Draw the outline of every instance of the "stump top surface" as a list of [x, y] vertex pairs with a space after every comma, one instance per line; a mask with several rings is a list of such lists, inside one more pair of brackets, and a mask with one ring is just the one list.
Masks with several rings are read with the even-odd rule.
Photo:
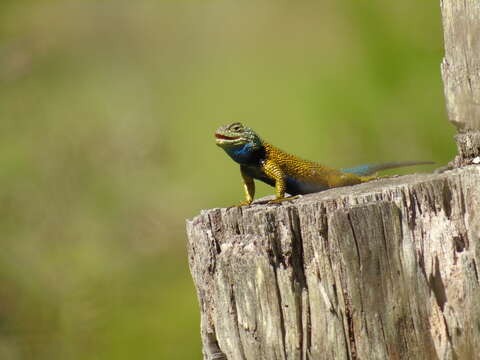
[[[256, 211], [263, 209], [270, 209], [278, 207], [286, 207], [297, 206], [305, 204], [317, 203], [333, 201], [338, 202], [344, 199], [350, 199], [373, 198], [376, 194], [389, 193], [394, 193], [396, 189], [398, 190], [417, 185], [430, 183], [466, 172], [472, 172], [472, 174], [476, 174], [480, 173], [480, 166], [476, 165], [471, 165], [446, 171], [439, 173], [419, 173], [404, 175], [397, 175], [380, 178], [369, 182], [356, 185], [335, 188], [316, 193], [301, 195], [296, 199], [276, 204], [266, 204], [267, 201], [272, 199], [273, 195], [267, 196], [256, 200], [249, 206], [241, 208]], [[227, 211], [235, 207], [236, 206], [222, 207], [201, 210], [200, 214], [191, 219], [186, 222], [193, 222], [207, 213], [220, 210]]]

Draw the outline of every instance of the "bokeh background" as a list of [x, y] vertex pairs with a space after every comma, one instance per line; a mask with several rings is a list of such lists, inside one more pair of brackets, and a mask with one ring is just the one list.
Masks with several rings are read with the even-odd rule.
[[[371, 162], [399, 160], [435, 160], [440, 166], [454, 157], [453, 129], [446, 119], [439, 67], [443, 51], [439, 1], [402, 0], [242, 1], [238, 0], [116, 1], [1, 0], [0, 11], [0, 359], [201, 359], [197, 298], [188, 270], [184, 224], [203, 208], [229, 206], [243, 198], [238, 168], [214, 143], [213, 131], [225, 122], [242, 121], [282, 149], [338, 168]], [[258, 196], [270, 194], [271, 190], [260, 184]]]

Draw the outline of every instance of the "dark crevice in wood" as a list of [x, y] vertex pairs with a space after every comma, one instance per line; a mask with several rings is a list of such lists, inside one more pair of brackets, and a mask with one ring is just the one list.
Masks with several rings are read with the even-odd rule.
[[217, 255], [220, 254], [221, 250], [219, 242], [217, 238], [216, 237], [216, 233], [220, 232], [221, 230], [216, 228], [216, 223], [217, 223], [213, 218], [216, 214], [213, 213], [208, 215], [209, 225], [212, 235], [212, 239], [214, 243], [214, 247], [217, 252]]
[[304, 253], [304, 248], [303, 243], [304, 243], [301, 232], [301, 226], [299, 217], [298, 210], [294, 208], [289, 208], [290, 229], [291, 229], [293, 237], [292, 238], [292, 261], [293, 269], [297, 271], [294, 272], [296, 278], [302, 289], [308, 290], [305, 273], [306, 271], [306, 267], [304, 261], [305, 258]]
[[442, 314], [442, 318], [444, 323], [444, 327], [446, 332], [447, 339], [449, 343], [452, 343], [452, 337], [450, 336], [450, 332], [449, 327], [444, 314]]
[[359, 269], [361, 270], [362, 259], [361, 258], [360, 250], [357, 238], [352, 220], [350, 213], [349, 214], [348, 212], [347, 217], [351, 231], [352, 236], [354, 241], [357, 255]]
[[282, 337], [282, 342], [283, 346], [282, 351], [284, 355], [284, 358], [287, 359], [287, 348], [286, 350], [287, 345], [286, 340], [287, 342], [286, 336], [285, 321], [283, 313], [282, 301], [281, 292], [279, 286], [277, 271], [277, 267], [274, 267], [275, 285], [276, 289], [276, 293], [278, 301], [279, 319], [280, 326]]
[[462, 184], [460, 179], [459, 183], [458, 192], [459, 192], [458, 196], [460, 200], [460, 204], [459, 213], [462, 214], [466, 214], [466, 201]]
[[346, 289], [344, 289], [344, 293], [345, 311], [348, 329], [348, 341], [350, 345], [350, 360], [357, 360], [357, 352], [355, 338], [355, 333], [353, 316], [353, 312], [349, 295]]
[[[305, 318], [307, 319], [304, 323], [303, 321], [303, 327], [305, 330], [302, 335], [302, 349], [305, 349], [305, 354], [310, 354], [312, 342], [311, 341], [311, 320], [310, 305], [308, 297], [305, 302], [306, 302], [306, 307], [302, 308], [302, 310], [305, 309], [304, 313], [306, 314]], [[307, 360], [310, 358], [306, 355], [305, 360]]]
[[346, 319], [343, 319], [343, 313], [340, 313], [342, 322], [343, 325], [346, 321], [347, 326], [342, 326], [341, 329], [343, 334], [345, 346], [345, 350], [346, 356], [349, 360], [353, 360], [350, 352], [351, 344], [350, 345], [349, 320], [345, 313], [345, 315]]
[[[214, 248], [218, 256], [221, 252], [221, 248], [219, 243], [215, 236], [214, 225], [214, 221], [213, 221], [211, 216], [209, 214], [208, 219], [209, 223], [211, 230], [212, 228], [211, 235], [211, 240], [213, 244], [213, 246], [212, 253]], [[216, 258], [218, 257], [213, 254], [209, 258], [209, 262], [208, 271], [210, 274], [214, 274], [216, 269]]]
[[[334, 293], [335, 302], [336, 306], [338, 304], [338, 300], [337, 287], [335, 283], [333, 283], [332, 285], [333, 295]], [[334, 306], [331, 311], [338, 316], [337, 310], [336, 310]]]
[[474, 272], [475, 277], [478, 283], [479, 281], [480, 283], [478, 270], [475, 259], [472, 259], [472, 264]]
[[[429, 277], [427, 275], [425, 265], [424, 255], [422, 251], [417, 251], [418, 266], [420, 267], [421, 272], [423, 275], [426, 281], [428, 281]], [[431, 290], [431, 287], [429, 287], [429, 290]]]
[[[412, 193], [413, 203], [412, 201], [413, 206], [413, 210], [417, 210], [419, 215], [422, 215], [422, 207], [420, 206], [421, 202], [418, 198], [418, 194], [415, 192]], [[414, 217], [415, 225], [416, 227], [416, 220], [417, 216], [416, 211], [414, 213]], [[426, 195], [423, 191], [424, 196], [426, 197]]]
[[285, 269], [288, 265], [286, 261], [286, 258], [282, 252], [281, 244], [280, 244], [278, 231], [276, 225], [276, 220], [275, 216], [271, 213], [267, 213], [265, 216], [266, 230], [266, 235], [269, 239], [271, 247], [268, 249], [270, 265], [276, 268], [280, 263]]
[[447, 183], [446, 180], [443, 184], [443, 207], [446, 215], [449, 220], [451, 218], [452, 210], [452, 193], [450, 188]]
[[405, 207], [409, 210], [407, 211], [408, 225], [410, 230], [413, 230], [416, 226], [417, 221], [416, 220], [417, 217], [416, 200], [413, 193], [411, 191], [407, 190], [406, 191], [406, 196], [408, 196], [409, 202], [408, 206], [406, 200], [405, 203]]
[[436, 301], [443, 313], [444, 307], [447, 300], [446, 292], [444, 283], [441, 276], [439, 263], [437, 255], [435, 259], [434, 269], [435, 273], [430, 274], [429, 280], [429, 284], [435, 296]]
[[466, 243], [463, 234], [460, 234], [456, 236], [453, 236], [453, 240], [455, 247], [456, 252], [463, 252], [465, 249]]
[[[293, 281], [293, 291], [299, 291], [299, 310], [298, 321], [301, 329], [303, 329], [305, 325], [303, 322], [302, 313], [304, 312], [302, 299], [301, 298], [304, 291], [308, 295], [308, 287], [305, 274], [306, 273], [305, 262], [304, 263], [305, 258], [302, 234], [301, 233], [301, 225], [297, 208], [289, 207], [288, 212], [290, 223], [290, 227], [292, 234], [292, 262], [294, 274]], [[303, 332], [301, 332], [300, 339], [300, 348], [304, 349], [304, 343], [306, 343], [308, 350], [310, 345], [310, 337], [305, 338]], [[299, 290], [295, 289], [295, 282], [300, 285]]]
[[388, 213], [390, 214], [383, 214], [383, 210], [382, 213], [380, 217], [381, 227], [382, 234], [381, 234], [383, 242], [384, 247], [385, 257], [387, 261], [389, 270], [392, 270], [392, 264], [389, 256], [389, 252], [388, 250], [389, 246], [387, 243], [388, 239], [387, 238], [387, 232], [386, 225], [384, 220], [384, 216], [388, 216], [392, 221], [393, 219], [394, 214]]

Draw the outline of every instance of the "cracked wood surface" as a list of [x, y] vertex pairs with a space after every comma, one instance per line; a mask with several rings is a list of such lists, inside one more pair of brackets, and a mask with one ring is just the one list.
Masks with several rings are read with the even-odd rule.
[[440, 0], [444, 33], [445, 55], [441, 67], [442, 71], [447, 110], [450, 121], [462, 132], [473, 130], [478, 131], [480, 127], [480, 4], [478, 0]]
[[476, 0], [466, 0], [462, 1], [452, 0], [440, 0], [444, 33], [445, 53], [441, 66], [447, 112], [450, 121], [456, 126], [459, 133], [455, 137], [459, 154], [451, 164], [452, 168], [471, 164], [473, 159], [480, 156], [480, 2]]
[[440, 174], [416, 175], [384, 179], [351, 187], [340, 188], [305, 196], [297, 200], [279, 205], [254, 205], [249, 207], [206, 210], [187, 223], [189, 260], [201, 307], [201, 329], [205, 359], [473, 359], [480, 351], [480, 284], [479, 280], [480, 222], [480, 166], [469, 166]]

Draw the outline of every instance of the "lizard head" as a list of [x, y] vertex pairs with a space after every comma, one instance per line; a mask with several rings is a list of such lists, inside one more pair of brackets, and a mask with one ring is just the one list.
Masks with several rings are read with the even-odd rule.
[[241, 123], [237, 122], [222, 126], [217, 129], [215, 133], [216, 144], [224, 149], [234, 147], [242, 147], [247, 144], [253, 149], [261, 148], [262, 144], [260, 137], [251, 129], [247, 127], [244, 127]]
[[242, 164], [249, 164], [256, 163], [264, 148], [261, 138], [251, 129], [244, 126], [241, 123], [238, 122], [225, 125], [218, 128], [215, 133], [216, 144], [220, 147], [236, 162]]

